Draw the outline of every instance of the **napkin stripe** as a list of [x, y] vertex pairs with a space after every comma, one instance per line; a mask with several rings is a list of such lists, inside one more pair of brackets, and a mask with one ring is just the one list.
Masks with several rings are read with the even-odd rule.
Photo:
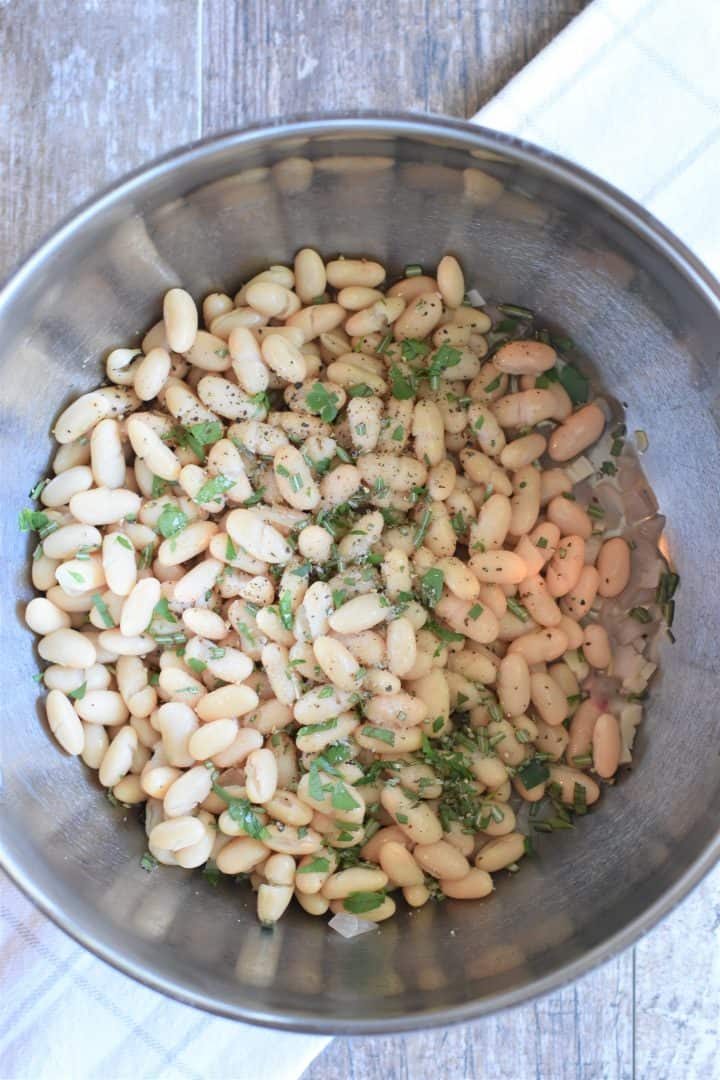
[[[73, 951], [67, 961], [60, 960], [46, 942], [42, 940], [11, 911], [4, 904], [0, 908], [0, 916], [20, 938], [26, 942], [53, 969], [41, 985], [39, 993], [35, 989], [25, 996], [9, 1017], [3, 1017], [3, 1028], [6, 1035], [15, 1036], [15, 1025], [33, 999], [30, 1008], [38, 1009], [50, 990], [58, 985], [58, 979], [69, 977], [82, 992], [92, 998], [128, 1028], [128, 1038], [141, 1042], [166, 1065], [172, 1060], [175, 1052], [174, 1048], [167, 1049], [141, 1026], [121, 1007], [90, 982], [82, 973], [74, 970], [87, 954]], [[174, 1069], [191, 1080], [202, 1080], [200, 1074], [188, 1069], [181, 1062], [173, 1061]], [[117, 1061], [118, 1045], [111, 1048], [112, 1057]]]
[[[635, 14], [634, 18], [623, 24], [613, 18], [603, 0], [595, 0], [587, 12], [600, 11], [616, 28], [615, 33], [595, 51], [579, 70], [568, 79], [555, 84], [553, 89], [544, 99], [532, 101], [533, 111], [541, 116], [544, 110], [561, 100], [575, 85], [579, 76], [583, 76], [598, 65], [612, 50], [632, 28], [656, 9], [661, 0], [651, 0]], [[523, 128], [533, 128], [538, 126], [536, 121], [530, 113], [519, 113], [512, 127], [512, 134], [521, 135]], [[550, 43], [540, 56], [552, 52], [554, 44]], [[570, 25], [571, 27], [584, 17], [581, 13]], [[473, 119], [482, 121], [484, 109]], [[568, 28], [563, 33], [568, 33]]]

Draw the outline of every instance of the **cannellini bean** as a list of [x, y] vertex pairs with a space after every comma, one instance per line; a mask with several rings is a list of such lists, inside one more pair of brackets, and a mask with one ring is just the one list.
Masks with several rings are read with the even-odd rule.
[[111, 489], [102, 487], [79, 492], [70, 498], [70, 511], [76, 519], [84, 524], [98, 526], [116, 523], [129, 516], [136, 515], [140, 507], [140, 496], [129, 490], [122, 488]]
[[120, 631], [122, 635], [129, 637], [141, 634], [146, 630], [152, 618], [154, 609], [161, 597], [161, 584], [155, 578], [149, 577], [141, 580], [134, 586], [123, 604], [120, 622]]
[[329, 900], [344, 899], [356, 892], [372, 892], [382, 890], [388, 884], [388, 876], [383, 870], [360, 867], [353, 867], [336, 873], [328, 877], [321, 890], [323, 895]]
[[592, 520], [583, 509], [574, 502], [561, 496], [556, 496], [550, 500], [546, 512], [549, 521], [558, 527], [562, 535], [578, 535], [587, 541], [592, 534]]
[[90, 668], [96, 661], [96, 649], [90, 640], [82, 634], [73, 629], [62, 627], [44, 636], [38, 643], [38, 652], [43, 659], [51, 663], [71, 668]]
[[493, 883], [490, 874], [480, 868], [471, 868], [465, 877], [458, 880], [440, 879], [440, 888], [449, 899], [480, 899], [493, 892]]
[[405, 847], [404, 843], [389, 839], [379, 847], [376, 857], [391, 884], [404, 888], [424, 885], [424, 876], [422, 870], [411, 853]]
[[[170, 851], [175, 851], [200, 841], [204, 835], [204, 827], [202, 821], [196, 817], [182, 816], [161, 822], [154, 827], [149, 836], [150, 843], [159, 848]], [[220, 856], [221, 852], [218, 857], [218, 867]]]
[[548, 370], [555, 365], [557, 358], [555, 350], [550, 346], [538, 341], [526, 340], [518, 340], [503, 344], [494, 356], [494, 362], [499, 369], [507, 373], [516, 375], [539, 374]]
[[512, 427], [533, 426], [544, 420], [551, 418], [556, 408], [556, 401], [551, 391], [543, 389], [532, 389], [505, 396], [495, 401], [493, 405], [493, 411], [499, 424], [503, 427]]
[[518, 584], [526, 578], [527, 572], [526, 566], [522, 559], [515, 553], [503, 550], [488, 550], [482, 554], [472, 556], [469, 565], [479, 581], [487, 583], [512, 584]]
[[387, 644], [388, 662], [391, 672], [399, 677], [406, 675], [412, 668], [415, 663], [417, 654], [417, 645], [414, 627], [408, 619], [401, 617], [389, 623], [387, 631]]
[[30, 601], [25, 609], [25, 620], [28, 627], [36, 633], [44, 636], [71, 625], [70, 616], [45, 597], [37, 597]]
[[327, 275], [324, 262], [320, 256], [313, 248], [303, 248], [296, 254], [294, 262], [295, 290], [303, 304], [309, 304], [317, 297], [321, 296], [325, 291], [327, 280]]
[[600, 789], [593, 779], [577, 769], [555, 764], [549, 764], [550, 781], [560, 787], [562, 801], [571, 805], [575, 802], [575, 786], [578, 785], [585, 790], [585, 800], [588, 806], [596, 802], [600, 794]]
[[185, 290], [178, 288], [173, 288], [165, 294], [163, 305], [163, 319], [168, 345], [173, 351], [181, 353], [187, 352], [193, 345], [197, 333], [198, 323], [198, 315], [196, 305], [192, 298]]
[[59, 744], [68, 754], [75, 755], [83, 754], [85, 746], [85, 738], [83, 725], [71, 701], [62, 691], [56, 689], [49, 692], [46, 703], [46, 710], [49, 727]]
[[389, 605], [379, 593], [371, 592], [353, 598], [345, 603], [328, 617], [329, 627], [338, 634], [355, 634], [372, 628], [385, 620], [389, 613]]
[[445, 255], [438, 264], [436, 276], [438, 288], [447, 307], [452, 308], [459, 308], [463, 301], [465, 293], [465, 285], [463, 272], [457, 259], [450, 255]]
[[627, 586], [630, 579], [631, 565], [631, 555], [630, 548], [626, 540], [621, 537], [615, 537], [604, 542], [599, 552], [596, 564], [599, 578], [597, 589], [600, 596], [607, 598], [613, 598], [620, 595]]
[[601, 435], [605, 425], [605, 417], [601, 409], [594, 403], [580, 409], [552, 432], [548, 444], [548, 454], [553, 461], [567, 461], [581, 453], [596, 441]]
[[133, 755], [138, 746], [137, 734], [131, 726], [123, 726], [111, 741], [102, 759], [99, 769], [99, 780], [104, 787], [113, 788], [130, 771]]
[[530, 694], [532, 702], [545, 723], [555, 726], [562, 723], [568, 712], [567, 698], [562, 689], [550, 675], [539, 673], [531, 673], [530, 678]]
[[327, 263], [326, 268], [327, 282], [336, 289], [341, 289], [350, 286], [363, 286], [373, 288], [381, 284], [385, 279], [385, 270], [379, 263], [362, 259], [338, 259]]
[[530, 675], [527, 662], [520, 653], [509, 653], [500, 663], [497, 675], [497, 691], [501, 706], [507, 716], [516, 717], [526, 712], [530, 699]]
[[525, 853], [525, 837], [520, 833], [511, 833], [490, 841], [482, 847], [475, 859], [475, 867], [490, 873], [497, 872], [517, 862]]
[[608, 667], [612, 658], [610, 645], [607, 632], [604, 627], [597, 624], [591, 624], [584, 628], [582, 646], [585, 658], [591, 666], [597, 669], [604, 669]]
[[466, 858], [452, 845], [443, 840], [434, 843], [424, 844], [418, 844], [413, 851], [413, 857], [420, 867], [437, 879], [450, 880], [461, 880], [470, 872], [470, 866]]
[[545, 580], [540, 574], [525, 577], [518, 586], [518, 596], [520, 600], [535, 621], [541, 625], [547, 627], [557, 626], [563, 615], [549, 592]]
[[593, 767], [599, 776], [608, 779], [614, 775], [618, 768], [622, 746], [618, 721], [612, 714], [606, 712], [598, 716], [592, 733]]
[[585, 565], [575, 585], [562, 600], [563, 610], [570, 617], [578, 620], [588, 614], [595, 600], [598, 590], [600, 579], [599, 573], [594, 567]]
[[548, 565], [546, 575], [546, 580], [548, 591], [552, 597], [557, 598], [567, 595], [577, 584], [585, 564], [585, 540], [580, 536], [572, 535], [561, 538], [553, 556]]
[[400, 828], [413, 842], [420, 844], [434, 844], [442, 839], [442, 827], [438, 818], [429, 806], [421, 802], [417, 804], [411, 799], [399, 788], [384, 788], [381, 792], [381, 803]]

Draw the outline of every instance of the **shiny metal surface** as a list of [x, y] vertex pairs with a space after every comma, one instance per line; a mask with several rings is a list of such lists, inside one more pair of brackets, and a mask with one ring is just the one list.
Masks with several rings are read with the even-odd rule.
[[[0, 294], [0, 434], [4, 479], [2, 563], [3, 698], [0, 848], [6, 869], [46, 913], [89, 948], [135, 977], [188, 1002], [233, 1017], [297, 1030], [347, 1032], [390, 1031], [467, 1019], [549, 990], [628, 944], [667, 911], [718, 858], [720, 809], [717, 702], [720, 696], [717, 524], [720, 519], [720, 442], [718, 438], [720, 291], [701, 266], [643, 211], [597, 180], [536, 148], [460, 122], [360, 116], [255, 129], [193, 146], [136, 173], [80, 212], [29, 259]], [[61, 404], [98, 383], [108, 348], [133, 342], [160, 315], [161, 292], [180, 281], [196, 295], [228, 287], [269, 262], [287, 261], [304, 244], [324, 252], [376, 255], [396, 271], [409, 261], [431, 266], [445, 249], [461, 256], [467, 279], [484, 295], [528, 305], [565, 330], [595, 361], [600, 380], [628, 408], [628, 427], [646, 429], [651, 443], [643, 464], [668, 520], [667, 541], [682, 577], [673, 647], [668, 645], [637, 746], [636, 765], [573, 832], [540, 838], [539, 853], [514, 880], [501, 880], [491, 902], [444, 904], [402, 914], [373, 933], [349, 942], [295, 909], [271, 934], [258, 928], [246, 889], [224, 883], [216, 889], [189, 872], [139, 869], [145, 839], [132, 813], [111, 808], [82, 765], [63, 756], [51, 741], [38, 708], [32, 639], [15, 615], [28, 596], [28, 541], [14, 525], [31, 485], [49, 467], [48, 429]]]

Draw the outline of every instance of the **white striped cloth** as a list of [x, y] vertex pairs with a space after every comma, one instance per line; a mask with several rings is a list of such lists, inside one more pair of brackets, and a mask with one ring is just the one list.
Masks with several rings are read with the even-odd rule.
[[720, 184], [720, 6], [716, 0], [596, 0], [561, 33], [473, 119], [483, 125], [519, 136], [558, 153], [592, 171], [637, 200], [671, 229], [716, 275], [720, 273], [720, 214], [717, 207]]
[[[716, 272], [720, 272], [720, 218], [713, 201], [720, 176], [720, 6], [713, 0], [646, 0], [596, 0], [475, 118], [487, 126], [519, 135], [573, 159], [635, 197], [676, 232]], [[206, 1015], [136, 984], [81, 949], [38, 912], [7, 879], [0, 875], [0, 1080], [164, 1080], [296, 1080], [328, 1040], [270, 1032]]]

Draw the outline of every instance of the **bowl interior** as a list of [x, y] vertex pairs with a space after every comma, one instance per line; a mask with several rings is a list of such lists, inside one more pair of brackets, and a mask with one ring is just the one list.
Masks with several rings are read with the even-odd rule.
[[[712, 861], [720, 812], [717, 702], [720, 691], [716, 534], [720, 511], [718, 296], [669, 244], [604, 190], [539, 153], [460, 124], [361, 120], [252, 132], [222, 139], [146, 170], [82, 213], [24, 268], [0, 299], [0, 437], [5, 471], [2, 640], [5, 665], [0, 842], [10, 872], [72, 933], [130, 971], [189, 1000], [245, 1019], [317, 1030], [378, 1030], [471, 1016], [549, 987], [630, 938]], [[223, 883], [215, 889], [196, 873], [139, 868], [146, 841], [133, 812], [111, 807], [83, 765], [60, 754], [46, 731], [33, 676], [38, 666], [30, 635], [15, 616], [31, 594], [27, 571], [30, 546], [15, 521], [35, 480], [49, 468], [49, 428], [62, 403], [98, 384], [109, 348], [134, 343], [159, 316], [162, 292], [180, 282], [198, 297], [217, 289], [229, 291], [267, 263], [286, 262], [305, 244], [324, 252], [376, 256], [397, 273], [407, 261], [433, 267], [445, 250], [460, 256], [468, 280], [483, 296], [526, 304], [569, 335], [593, 361], [597, 378], [627, 409], [628, 430], [645, 429], [650, 445], [643, 463], [667, 522], [667, 547], [682, 577], [675, 625], [676, 643], [663, 648], [662, 666], [636, 746], [635, 765], [573, 831], [540, 838], [515, 880], [501, 879], [491, 902], [434, 904], [414, 913], [405, 911], [375, 932], [349, 942], [296, 909], [271, 934], [258, 928], [248, 887]]]

